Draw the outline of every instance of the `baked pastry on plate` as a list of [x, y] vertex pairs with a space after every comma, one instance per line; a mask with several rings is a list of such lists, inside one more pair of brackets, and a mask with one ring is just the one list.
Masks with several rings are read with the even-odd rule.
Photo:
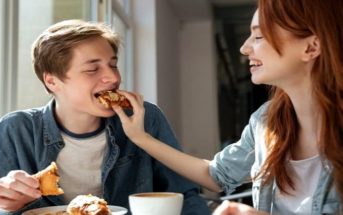
[[110, 215], [111, 211], [108, 206], [106, 201], [105, 200], [90, 194], [88, 195], [79, 195], [77, 196], [71, 201], [67, 207], [67, 213], [70, 215]]

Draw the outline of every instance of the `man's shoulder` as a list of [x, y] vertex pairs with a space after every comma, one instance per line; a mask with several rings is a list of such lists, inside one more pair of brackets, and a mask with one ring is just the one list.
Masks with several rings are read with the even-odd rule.
[[0, 119], [0, 123], [1, 125], [6, 124], [18, 124], [20, 121], [20, 125], [21, 124], [36, 120], [36, 119], [41, 117], [43, 113], [42, 108], [30, 108], [32, 109], [20, 110], [10, 112], [6, 114], [2, 117]]
[[145, 101], [144, 104], [145, 111], [150, 113], [157, 112], [161, 112], [161, 109], [155, 104]]

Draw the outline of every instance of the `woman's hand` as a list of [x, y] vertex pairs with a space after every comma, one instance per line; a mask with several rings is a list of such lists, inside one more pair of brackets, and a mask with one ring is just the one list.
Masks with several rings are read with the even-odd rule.
[[213, 215], [268, 215], [268, 213], [264, 212], [258, 211], [252, 207], [249, 206], [244, 204], [234, 202], [230, 202], [226, 200], [220, 205], [218, 207], [214, 212]]
[[121, 121], [124, 131], [129, 138], [134, 142], [136, 143], [144, 137], [146, 136], [146, 133], [144, 129], [144, 113], [145, 115], [144, 102], [143, 98], [141, 95], [130, 92], [127, 92], [122, 90], [118, 90], [117, 92], [125, 96], [130, 102], [133, 108], [133, 115], [129, 117], [125, 113], [121, 107], [117, 105], [112, 106], [113, 110], [117, 113]]
[[27, 203], [31, 202], [36, 199], [41, 197], [41, 193], [38, 188], [39, 188], [39, 182], [35, 177], [31, 176], [24, 171], [20, 170], [10, 171], [5, 177], [0, 178], [0, 209], [6, 211], [15, 211], [20, 209], [26, 205]]

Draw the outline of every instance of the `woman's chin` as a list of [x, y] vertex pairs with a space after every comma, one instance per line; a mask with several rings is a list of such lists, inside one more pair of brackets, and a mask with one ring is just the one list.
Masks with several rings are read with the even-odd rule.
[[252, 83], [256, 85], [264, 84], [261, 80], [256, 77], [252, 76], [251, 79]]

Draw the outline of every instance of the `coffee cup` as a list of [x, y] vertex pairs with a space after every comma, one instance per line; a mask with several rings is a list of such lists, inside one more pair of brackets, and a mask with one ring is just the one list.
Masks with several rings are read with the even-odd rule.
[[129, 202], [131, 213], [134, 215], [180, 215], [182, 210], [183, 202], [183, 194], [179, 193], [167, 192], [148, 192], [146, 193], [139, 193], [133, 194], [129, 196]]

